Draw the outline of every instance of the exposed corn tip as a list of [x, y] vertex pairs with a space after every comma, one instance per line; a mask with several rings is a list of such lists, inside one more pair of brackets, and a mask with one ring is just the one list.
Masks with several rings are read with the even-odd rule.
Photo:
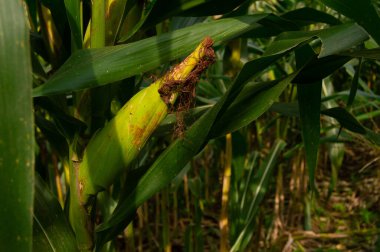
[[195, 75], [199, 76], [202, 71], [213, 61], [214, 55], [212, 48], [212, 39], [207, 37], [202, 42], [186, 59], [162, 77], [148, 87], [140, 91], [127, 102], [110, 122], [102, 129], [97, 134], [93, 136], [85, 150], [82, 161], [79, 167], [77, 185], [82, 203], [84, 204], [88, 195], [93, 195], [111, 185], [114, 180], [136, 157], [150, 136], [168, 113], [168, 105], [173, 105], [178, 95], [178, 90], [171, 93], [169, 101], [164, 101], [159, 92], [160, 88], [171, 83], [181, 84]]

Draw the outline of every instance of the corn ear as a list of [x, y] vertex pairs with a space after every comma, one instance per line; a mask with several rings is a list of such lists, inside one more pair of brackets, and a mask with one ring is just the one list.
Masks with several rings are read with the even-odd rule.
[[[91, 139], [85, 150], [83, 158], [79, 168], [79, 173], [78, 182], [81, 195], [93, 195], [109, 186], [120, 173], [125, 170], [136, 157], [150, 136], [168, 113], [168, 106], [162, 98], [159, 92], [160, 88], [171, 83], [178, 85], [185, 83], [188, 79], [201, 64], [201, 71], [213, 60], [212, 41], [210, 38], [205, 38], [199, 46], [182, 62], [164, 76], [148, 87], [140, 91], [127, 102], [110, 122]], [[178, 95], [178, 92], [173, 92], [168, 102], [173, 105]]]
[[[136, 157], [150, 136], [165, 117], [169, 110], [168, 106], [173, 105], [181, 92], [181, 87], [194, 85], [202, 71], [213, 62], [215, 56], [212, 47], [213, 41], [207, 37], [202, 42], [186, 59], [158, 80], [132, 97], [118, 112], [112, 120], [102, 129], [92, 137], [85, 150], [81, 163], [73, 162], [70, 166], [70, 205], [69, 214], [71, 223], [77, 238], [78, 248], [83, 251], [91, 251], [93, 247], [93, 223], [96, 194], [111, 185], [115, 178], [127, 168]], [[71, 160], [77, 160], [74, 153], [71, 147], [70, 154]]]

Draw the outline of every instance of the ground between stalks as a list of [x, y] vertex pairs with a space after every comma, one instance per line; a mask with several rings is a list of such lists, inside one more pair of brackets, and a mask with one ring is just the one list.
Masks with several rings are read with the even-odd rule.
[[[208, 66], [215, 62], [215, 54], [213, 48], [213, 41], [210, 37], [206, 37], [203, 43], [204, 46], [202, 50], [204, 54], [190, 73], [184, 80], [175, 80], [172, 78], [173, 74], [168, 74], [166, 78], [164, 79], [164, 83], [158, 92], [159, 92], [162, 99], [167, 105], [169, 108], [169, 112], [176, 112], [176, 124], [174, 128], [174, 137], [181, 137], [186, 129], [186, 125], [184, 121], [184, 113], [188, 112], [190, 108], [194, 107], [195, 101], [195, 87], [202, 73], [206, 70]], [[170, 100], [174, 93], [179, 93], [175, 103], [171, 105]], [[172, 69], [172, 73], [174, 72], [176, 68]]]

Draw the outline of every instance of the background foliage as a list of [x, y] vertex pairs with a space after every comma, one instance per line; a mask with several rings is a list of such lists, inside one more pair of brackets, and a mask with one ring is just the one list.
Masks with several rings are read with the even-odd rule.
[[[380, 248], [377, 241], [379, 217], [379, 100], [380, 19], [378, 13], [379, 3], [368, 0], [272, 1], [228, 0], [64, 0], [26, 0], [10, 1], [0, 0], [0, 127], [0, 184], [4, 187], [0, 197], [3, 207], [0, 216], [0, 250], [71, 251], [83, 249], [78, 231], [68, 217], [70, 211], [77, 211], [68, 199], [78, 191], [70, 185], [70, 174], [79, 162], [89, 140], [114, 117], [118, 110], [135, 94], [146, 87], [192, 51], [207, 35], [214, 40], [216, 61], [201, 78], [196, 88], [195, 106], [188, 111], [169, 114], [155, 131], [136, 159], [105, 191], [98, 193], [90, 208], [94, 210], [93, 223], [95, 227], [88, 250], [105, 251], [147, 251], [151, 250], [180, 251], [304, 251], [373, 250]], [[186, 128], [182, 136], [176, 137], [172, 132], [179, 117], [184, 117]], [[113, 174], [104, 166], [104, 177]]]

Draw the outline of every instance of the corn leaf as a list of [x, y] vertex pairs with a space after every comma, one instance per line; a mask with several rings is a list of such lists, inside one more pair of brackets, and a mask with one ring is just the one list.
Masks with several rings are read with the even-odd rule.
[[149, 16], [156, 2], [156, 0], [150, 0], [152, 1], [147, 1], [146, 5], [145, 3], [144, 5], [141, 16], [139, 20], [135, 26], [124, 34], [123, 33], [120, 39], [118, 39], [118, 43], [122, 43], [126, 41], [136, 33], [142, 26], [146, 20]]
[[[299, 110], [303, 140], [305, 152], [307, 168], [309, 176], [309, 183], [311, 191], [315, 191], [315, 171], [317, 164], [320, 134], [320, 117], [321, 95], [321, 89], [322, 85], [321, 79], [309, 83], [297, 84], [297, 89]], [[297, 68], [301, 69], [312, 59], [316, 56], [310, 45], [306, 45], [296, 50], [296, 60]]]
[[[58, 31], [62, 39], [64, 37], [65, 31], [68, 25], [68, 20], [66, 14], [64, 2], [60, 0], [41, 0], [42, 4], [49, 9], [52, 15], [53, 21], [54, 19], [54, 24]], [[28, 1], [29, 6], [32, 6], [33, 2], [34, 1]]]
[[296, 9], [288, 12], [282, 15], [281, 16], [281, 17], [292, 21], [298, 24], [307, 25], [315, 23], [323, 23], [331, 25], [338, 25], [341, 23], [338, 19], [331, 15], [325, 12], [320, 11], [309, 7], [303, 7], [305, 8]]
[[192, 51], [196, 46], [205, 36], [209, 36], [217, 43], [221, 43], [239, 35], [253, 28], [256, 22], [265, 17], [267, 14], [256, 15], [225, 19], [199, 24], [159, 36], [153, 37], [129, 44], [96, 49], [87, 49], [81, 50], [71, 56], [68, 60], [47, 83], [34, 89], [34, 96], [42, 96], [68, 92], [107, 84], [113, 82], [138, 74], [143, 73], [156, 67], [163, 63], [186, 55]]
[[328, 109], [322, 111], [322, 114], [335, 118], [341, 125], [343, 127], [353, 132], [361, 134], [366, 134], [366, 129], [357, 121], [355, 117], [346, 110], [343, 108], [337, 107], [336, 107]]
[[268, 189], [268, 182], [272, 175], [274, 169], [279, 158], [279, 156], [283, 149], [285, 148], [286, 144], [282, 139], [278, 139], [274, 144], [269, 154], [255, 175], [252, 182], [253, 183], [252, 198], [251, 203], [247, 211], [242, 215], [245, 216], [245, 226], [240, 232], [237, 239], [232, 243], [232, 247], [230, 251], [244, 251], [250, 240], [254, 230], [252, 226], [254, 223], [254, 219], [259, 209], [260, 204], [264, 197], [264, 196]]
[[341, 55], [355, 57], [361, 57], [369, 59], [380, 60], [380, 48], [373, 48], [375, 49], [370, 49], [358, 50], [350, 52], [345, 52], [341, 53]]
[[174, 1], [166, 0], [162, 0], [157, 2], [145, 24], [144, 23], [144, 27], [148, 27], [156, 24], [168, 18], [175, 16], [204, 16], [217, 15], [227, 13], [233, 10], [238, 6], [248, 0], [178, 0]]
[[326, 29], [311, 31], [297, 31], [285, 32], [277, 37], [275, 41], [269, 46], [264, 55], [270, 55], [285, 52], [302, 44], [318, 38], [322, 41], [322, 46], [319, 57], [324, 57], [341, 52], [354, 46], [362, 42], [368, 38], [368, 35], [361, 27], [354, 23], [349, 23], [330, 27]]
[[359, 1], [355, 0], [322, 0], [322, 4], [323, 3], [355, 21], [368, 31], [368, 32], [375, 40], [380, 45], [380, 32], [378, 28], [380, 25], [380, 19], [378, 13], [373, 5], [371, 0], [363, 0]]
[[347, 108], [351, 108], [352, 105], [355, 99], [356, 94], [358, 89], [359, 82], [359, 78], [362, 65], [362, 58], [359, 58], [359, 62], [357, 72], [356, 70], [351, 84], [351, 87], [348, 99], [347, 100]]
[[340, 124], [343, 127], [351, 131], [362, 135], [370, 142], [378, 146], [380, 146], [380, 134], [377, 133], [363, 126], [353, 115], [349, 113], [346, 109], [338, 107], [334, 107], [326, 110], [321, 111], [322, 114], [329, 116], [336, 119]]
[[34, 137], [32, 103], [32, 76], [30, 56], [29, 33], [24, 16], [22, 1], [14, 1], [0, 0], [0, 107], [0, 114], [1, 118], [0, 129], [0, 182], [2, 189], [0, 200], [2, 206], [0, 210], [0, 251], [32, 251], [32, 236], [34, 177]]
[[82, 29], [81, 4], [82, 4], [80, 0], [64, 0], [64, 3], [66, 8], [66, 12], [71, 32], [72, 50], [73, 51], [74, 51], [82, 48], [83, 40], [83, 27]]
[[216, 123], [214, 129], [213, 127], [212, 136], [220, 136], [229, 132], [235, 131], [247, 125], [259, 117], [270, 108], [274, 101], [280, 96], [283, 91], [289, 84], [291, 82], [295, 75], [291, 75], [283, 80], [276, 83], [267, 83], [266, 87], [262, 87], [261, 89], [253, 90], [249, 96], [247, 92], [242, 91], [240, 97], [237, 97], [235, 102], [230, 106], [220, 119]]
[[66, 217], [57, 199], [53, 195], [48, 187], [39, 175], [36, 173], [35, 180], [34, 219], [33, 230], [33, 251], [63, 251], [61, 252], [70, 251], [78, 251], [74, 234]]

